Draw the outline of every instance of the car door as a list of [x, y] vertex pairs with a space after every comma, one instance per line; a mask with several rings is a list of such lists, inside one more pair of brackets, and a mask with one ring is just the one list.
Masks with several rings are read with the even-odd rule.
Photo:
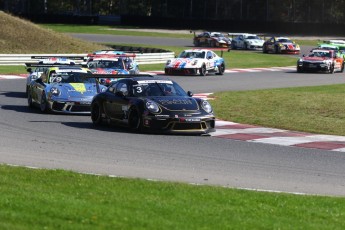
[[47, 79], [48, 69], [42, 73], [40, 77], [35, 80], [32, 81], [31, 86], [31, 92], [32, 100], [37, 103], [41, 103], [42, 93], [46, 91], [45, 90], [47, 86]]
[[127, 119], [128, 111], [128, 101], [129, 103], [128, 94], [128, 82], [124, 80], [120, 81], [113, 85], [109, 87], [108, 92], [108, 94], [105, 102], [104, 105], [105, 112], [109, 118], [114, 119], [120, 121]]
[[214, 69], [215, 65], [215, 63], [214, 56], [212, 51], [208, 51], [206, 55], [206, 68], [207, 70], [212, 69]]
[[241, 34], [238, 38], [238, 47], [242, 49], [243, 47], [244, 49], [244, 36], [242, 35]]
[[268, 41], [267, 46], [267, 50], [272, 51], [276, 50], [275, 49], [275, 38], [273, 37]]

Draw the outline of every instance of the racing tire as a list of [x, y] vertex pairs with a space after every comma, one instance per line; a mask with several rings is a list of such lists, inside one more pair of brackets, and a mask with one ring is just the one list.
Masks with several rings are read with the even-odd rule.
[[275, 46], [275, 53], [278, 54], [279, 53], [279, 49], [278, 46]]
[[267, 49], [265, 45], [263, 45], [263, 49], [262, 47], [263, 53], [268, 53]]
[[139, 113], [137, 109], [133, 107], [129, 110], [128, 121], [128, 125], [131, 130], [135, 132], [142, 132], [143, 128], [143, 125], [142, 118]]
[[28, 99], [27, 97], [28, 103], [28, 107], [31, 108], [33, 107], [33, 103], [32, 96], [30, 92], [28, 92], [27, 95]]
[[48, 108], [48, 104], [45, 92], [43, 91], [41, 98], [40, 105], [40, 111], [43, 113], [47, 113], [49, 112]]
[[244, 50], [248, 50], [248, 44], [246, 42], [244, 45]]
[[344, 72], [344, 67], [345, 67], [343, 62], [341, 68], [340, 72]]
[[206, 68], [205, 64], [203, 64], [201, 68], [200, 67], [199, 72], [200, 76], [206, 76], [207, 71]]
[[335, 70], [334, 68], [334, 64], [333, 63], [330, 67], [329, 72], [331, 74], [333, 74]]
[[216, 42], [215, 41], [211, 41], [210, 46], [212, 47], [216, 47]]
[[302, 67], [297, 67], [297, 72], [299, 73], [303, 73], [303, 71]]
[[233, 42], [231, 44], [231, 49], [236, 50], [237, 49], [236, 44], [237, 43]]
[[218, 66], [218, 73], [217, 71], [216, 75], [223, 75], [225, 71], [225, 66], [222, 62], [222, 64]]
[[96, 102], [92, 104], [91, 109], [91, 119], [94, 125], [98, 126], [102, 124], [103, 122], [102, 114], [102, 110], [103, 110], [101, 105], [97, 102]]

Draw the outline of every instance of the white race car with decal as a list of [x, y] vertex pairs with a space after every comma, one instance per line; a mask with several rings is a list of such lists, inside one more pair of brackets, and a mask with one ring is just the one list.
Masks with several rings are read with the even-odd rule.
[[215, 52], [207, 49], [189, 49], [183, 51], [178, 57], [168, 60], [165, 66], [165, 74], [169, 75], [170, 74], [195, 75], [199, 74], [200, 76], [204, 76], [209, 73], [214, 73], [219, 75], [223, 75], [225, 70], [225, 63], [223, 58], [218, 56]]

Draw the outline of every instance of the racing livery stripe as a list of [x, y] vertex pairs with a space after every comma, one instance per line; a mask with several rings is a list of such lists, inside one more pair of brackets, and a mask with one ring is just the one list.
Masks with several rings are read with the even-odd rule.
[[86, 88], [84, 83], [70, 83], [71, 86], [78, 92], [82, 93], [86, 92]]

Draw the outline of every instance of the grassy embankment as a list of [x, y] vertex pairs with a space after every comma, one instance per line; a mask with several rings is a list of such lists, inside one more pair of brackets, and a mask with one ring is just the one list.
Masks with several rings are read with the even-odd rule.
[[[37, 170], [0, 165], [0, 229], [7, 229], [169, 229], [344, 229], [345, 198], [280, 194], [238, 190], [212, 186], [199, 186], [176, 183], [156, 182], [141, 180], [85, 175], [66, 171], [44, 170]], [[297, 106], [304, 108], [304, 115], [310, 109], [315, 113], [328, 117], [345, 113], [338, 107], [329, 105], [343, 101], [343, 86], [327, 86], [318, 88], [290, 89], [242, 92], [229, 92], [216, 94], [217, 99], [213, 101], [217, 114], [232, 120], [237, 119], [242, 122], [258, 124], [260, 119], [265, 116], [276, 116], [280, 119], [288, 119], [293, 111], [299, 110]], [[11, 51], [27, 53], [40, 52], [44, 53], [67, 52], [57, 48], [49, 49], [59, 43], [45, 43], [50, 38], [43, 30], [37, 28], [46, 39], [42, 40], [39, 48], [33, 50], [28, 39], [12, 37], [18, 44], [12, 44]], [[24, 36], [30, 32], [37, 34], [30, 23], [15, 28], [16, 36]], [[0, 44], [5, 43], [5, 47], [0, 45], [0, 53], [8, 53], [9, 42], [2, 36]], [[63, 47], [70, 51], [74, 43], [64, 41]], [[0, 67], [0, 73], [6, 73], [8, 67]], [[24, 27], [30, 29], [22, 33], [18, 31]], [[291, 96], [297, 101], [285, 100]], [[86, 47], [73, 52], [86, 51]], [[232, 59], [236, 59], [240, 56], [238, 52]], [[262, 114], [263, 110], [268, 110], [269, 114]], [[280, 114], [273, 113], [279, 108]], [[3, 17], [0, 12], [0, 19], [4, 21]], [[254, 116], [245, 116], [250, 113]], [[309, 97], [309, 101], [304, 102]]]

